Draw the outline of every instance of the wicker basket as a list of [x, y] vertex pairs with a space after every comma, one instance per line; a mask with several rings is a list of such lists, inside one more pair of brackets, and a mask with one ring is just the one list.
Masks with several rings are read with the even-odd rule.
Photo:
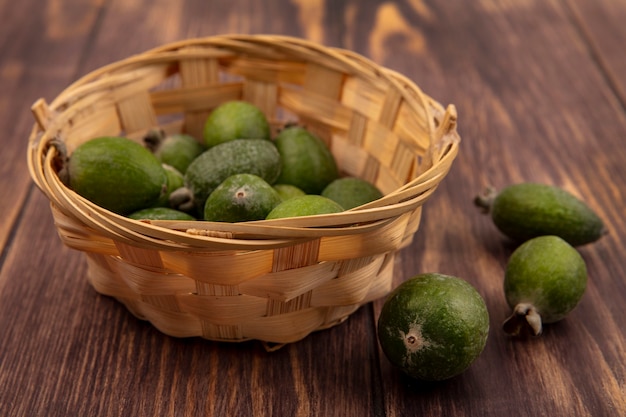
[[[455, 106], [442, 107], [406, 78], [349, 51], [325, 47], [297, 38], [260, 35], [235, 35], [194, 39], [168, 44], [95, 70], [68, 87], [49, 106], [42, 98], [31, 107], [36, 120], [29, 140], [28, 159], [31, 178], [50, 200], [55, 224], [63, 243], [86, 254], [89, 281], [97, 292], [117, 298], [136, 316], [149, 321], [163, 333], [177, 337], [199, 337], [220, 341], [260, 340], [268, 346], [298, 341], [312, 332], [338, 324], [364, 304], [386, 295], [391, 290], [394, 255], [411, 241], [419, 226], [421, 208], [448, 172], [458, 151]], [[342, 213], [267, 221], [235, 223], [152, 221], [135, 221], [102, 209], [68, 189], [57, 177], [58, 153], [55, 141], [62, 141], [70, 154], [82, 142], [101, 135], [124, 135], [138, 140], [157, 125], [167, 132], [187, 132], [199, 138], [208, 112], [224, 101], [242, 99], [260, 106], [275, 127], [297, 120], [327, 142], [343, 174], [365, 178], [378, 186], [385, 195], [382, 199]]]

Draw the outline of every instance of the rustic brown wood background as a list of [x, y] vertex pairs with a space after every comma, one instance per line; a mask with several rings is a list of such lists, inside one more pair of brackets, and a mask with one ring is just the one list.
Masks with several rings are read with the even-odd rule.
[[[386, 0], [213, 0], [209, 1], [121, 0], [0, 0], [0, 401], [0, 416], [495, 416], [626, 416], [626, 222], [626, 0]], [[86, 283], [83, 255], [61, 246], [45, 198], [31, 182], [26, 165], [26, 143], [33, 121], [29, 108], [39, 96], [50, 101], [72, 81], [98, 67], [170, 41], [222, 33], [269, 33], [293, 35], [353, 50], [408, 76], [438, 101], [457, 105], [462, 146], [452, 171], [426, 205], [420, 229], [413, 244], [403, 251], [395, 269], [397, 283], [419, 272], [436, 271], [466, 278], [485, 297], [491, 317], [491, 330], [485, 351], [466, 373], [440, 384], [415, 383], [390, 366], [377, 345], [375, 327], [382, 301], [362, 307], [346, 323], [269, 354], [258, 343], [228, 344], [169, 338], [129, 314], [118, 302], [98, 294]], [[611, 233], [597, 243], [579, 248], [589, 269], [589, 287], [579, 306], [565, 321], [549, 326], [540, 338], [519, 341], [505, 337], [499, 326], [508, 313], [501, 288], [504, 268], [512, 247], [472, 205], [472, 197], [489, 183], [497, 187], [524, 180], [556, 184], [585, 199], [604, 219]]]

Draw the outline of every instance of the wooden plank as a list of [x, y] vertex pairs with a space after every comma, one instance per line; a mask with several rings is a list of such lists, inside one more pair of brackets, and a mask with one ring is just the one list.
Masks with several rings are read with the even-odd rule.
[[[624, 138], [626, 119], [618, 90], [623, 62], [617, 48], [626, 38], [618, 18], [626, 13], [626, 5], [618, 2], [549, 1], [405, 2], [272, 1], [263, 2], [229, 1], [150, 2], [138, 0], [39, 2], [0, 2], [0, 12], [5, 19], [0, 39], [12, 39], [0, 49], [0, 126], [6, 134], [0, 154], [0, 193], [15, 198], [0, 200], [0, 249], [6, 242], [19, 213], [23, 214], [0, 260], [0, 415], [196, 416], [249, 415], [357, 416], [448, 415], [486, 416], [517, 415], [625, 415], [626, 357], [623, 308], [626, 298], [622, 257], [626, 246], [625, 199], [626, 180]], [[466, 373], [444, 383], [424, 384], [406, 378], [386, 361], [376, 342], [376, 321], [383, 300], [360, 309], [344, 323], [268, 354], [259, 343], [225, 344], [164, 336], [149, 324], [136, 319], [118, 301], [96, 294], [85, 279], [86, 267], [82, 255], [60, 245], [44, 195], [30, 189], [24, 156], [26, 139], [33, 121], [27, 109], [37, 97], [53, 98], [73, 78], [108, 63], [172, 40], [231, 32], [292, 34], [352, 49], [410, 77], [434, 98], [457, 106], [463, 146], [454, 167], [424, 209], [422, 223], [413, 243], [396, 259], [396, 283], [419, 272], [434, 271], [465, 277], [484, 295], [492, 319], [487, 349]], [[591, 275], [588, 290], [579, 307], [563, 322], [549, 326], [542, 338], [520, 341], [505, 337], [499, 327], [508, 313], [501, 286], [505, 263], [513, 248], [472, 204], [473, 196], [489, 183], [498, 187], [525, 179], [558, 184], [585, 199], [606, 221], [611, 233], [596, 244], [580, 248]], [[608, 72], [618, 81], [606, 82]]]
[[[0, 414], [17, 415], [61, 414], [110, 416], [197, 415], [209, 416], [238, 415], [329, 415], [340, 409], [348, 415], [370, 415], [372, 404], [379, 402], [372, 384], [378, 371], [376, 347], [370, 308], [361, 309], [345, 324], [269, 354], [258, 343], [220, 344], [197, 340], [176, 339], [163, 335], [147, 323], [137, 320], [117, 301], [97, 295], [85, 280], [86, 267], [80, 255], [61, 246], [52, 226], [46, 200], [36, 192], [23, 210], [25, 219], [37, 217], [36, 221], [21, 222], [0, 275], [0, 311], [15, 318], [1, 323], [9, 337], [0, 341], [0, 384], [5, 387], [0, 394]], [[114, 1], [108, 4], [90, 48], [82, 56], [81, 66], [76, 71], [81, 75], [95, 68], [166, 42], [186, 37], [237, 31], [269, 31], [276, 27], [275, 12], [280, 9], [288, 32], [297, 34], [296, 20], [289, 15], [291, 8], [282, 1], [264, 8], [244, 2], [203, 2], [167, 3]], [[11, 342], [20, 334], [29, 334], [21, 343]], [[14, 281], [15, 276], [25, 277], [23, 281]], [[57, 89], [65, 82], [55, 82]]]
[[[419, 272], [436, 271], [463, 277], [476, 286], [485, 299], [491, 316], [491, 330], [485, 351], [466, 374], [441, 384], [419, 384], [404, 378], [383, 359], [381, 365], [387, 415], [466, 415], [499, 416], [512, 413], [518, 415], [620, 415], [626, 413], [623, 391], [625, 377], [623, 317], [616, 314], [625, 299], [624, 283], [613, 279], [619, 273], [624, 244], [618, 235], [608, 236], [596, 244], [581, 248], [590, 273], [589, 288], [579, 307], [565, 321], [548, 327], [540, 339], [521, 341], [506, 338], [499, 327], [509, 311], [502, 290], [503, 269], [513, 248], [472, 205], [472, 197], [488, 184], [501, 187], [512, 182], [535, 181], [558, 184], [584, 199], [603, 217], [612, 230], [624, 230], [624, 194], [616, 191], [626, 186], [625, 153], [621, 144], [626, 123], [621, 107], [596, 62], [590, 59], [585, 43], [560, 2], [466, 2], [453, 6], [429, 2], [427, 17], [417, 10], [394, 15], [407, 21], [386, 24], [393, 27], [412, 27], [425, 39], [423, 52], [417, 60], [402, 43], [391, 43], [390, 36], [409, 38], [416, 35], [393, 32], [371, 43], [395, 45], [385, 55], [385, 64], [409, 75], [441, 101], [455, 103], [459, 112], [459, 127], [463, 141], [458, 162], [425, 209], [420, 230], [414, 244], [405, 251], [398, 282]], [[382, 303], [377, 303], [376, 316]]]
[[148, 323], [136, 319], [117, 301], [97, 294], [88, 284], [83, 255], [60, 245], [49, 214], [36, 215], [47, 211], [47, 201], [38, 193], [27, 208], [31, 234], [18, 234], [12, 246], [16, 248], [29, 248], [29, 256], [23, 256], [24, 250], [12, 250], [0, 275], [0, 316], [2, 320], [3, 337], [0, 341], [0, 384], [4, 387], [0, 394], [0, 414], [15, 416], [47, 415], [160, 416], [332, 415], [338, 407], [349, 415], [368, 415], [370, 404], [374, 402], [374, 390], [367, 388], [377, 370], [377, 352], [369, 331], [373, 326], [369, 308], [361, 309], [349, 320], [336, 328], [319, 333], [303, 341], [268, 354], [259, 343], [221, 344], [198, 339], [178, 339], [163, 335]]
[[581, 0], [571, 0], [566, 2], [573, 23], [580, 31], [581, 38], [586, 42], [590, 58], [595, 61], [599, 69], [604, 74], [607, 83], [621, 102], [622, 107], [626, 107], [626, 60], [623, 53], [623, 40], [626, 35], [626, 27], [623, 23], [626, 18], [626, 11], [621, 2], [606, 0], [592, 2]]
[[23, 2], [4, 2], [0, 5], [4, 22], [0, 31], [3, 46], [0, 50], [0, 115], [0, 130], [2, 134], [2, 150], [0, 154], [0, 188], [4, 197], [0, 201], [0, 254], [3, 249], [15, 221], [19, 214], [31, 182], [27, 169], [25, 154], [30, 128], [35, 123], [29, 109], [36, 99], [53, 97], [75, 76], [76, 68], [98, 15], [102, 0], [85, 1], [67, 1], [63, 3], [48, 2], [44, 5], [35, 0], [27, 0]]

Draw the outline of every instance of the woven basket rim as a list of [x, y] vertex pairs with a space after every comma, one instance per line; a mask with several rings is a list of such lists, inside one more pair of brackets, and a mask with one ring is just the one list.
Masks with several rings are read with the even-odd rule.
[[[293, 36], [261, 35], [220, 35], [172, 42], [106, 65], [86, 74], [68, 86], [49, 105], [41, 98], [31, 107], [37, 123], [33, 127], [29, 140], [28, 168], [34, 183], [50, 197], [51, 203], [93, 227], [130, 242], [159, 246], [164, 249], [240, 248], [275, 247], [292, 244], [294, 240], [333, 235], [355, 233], [393, 219], [421, 205], [434, 191], [439, 183], [447, 174], [458, 152], [460, 138], [456, 130], [456, 109], [452, 104], [445, 108], [422, 92], [420, 88], [402, 74], [379, 65], [367, 58], [349, 50], [325, 46]], [[227, 224], [197, 220], [193, 229], [180, 222], [150, 222], [131, 220], [105, 210], [81, 197], [61, 183], [54, 169], [54, 160], [58, 156], [49, 133], [67, 120], [57, 117], [61, 109], [72, 112], [82, 96], [88, 96], [98, 83], [109, 82], [108, 77], [145, 64], [168, 59], [173, 53], [180, 60], [182, 51], [191, 58], [203, 56], [202, 51], [192, 47], [206, 47], [243, 50], [254, 48], [283, 51], [286, 57], [296, 53], [305, 56], [320, 55], [330, 57], [335, 64], [345, 70], [363, 77], [370, 77], [373, 83], [385, 83], [397, 90], [409, 106], [422, 106], [429, 114], [428, 121], [432, 140], [427, 155], [430, 159], [425, 169], [401, 187], [369, 204], [339, 213], [306, 217]], [[179, 243], [184, 236], [186, 244]]]

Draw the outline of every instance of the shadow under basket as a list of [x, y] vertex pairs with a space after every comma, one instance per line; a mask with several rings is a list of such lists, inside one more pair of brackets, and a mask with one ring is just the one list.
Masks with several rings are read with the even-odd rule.
[[[313, 332], [339, 324], [362, 305], [387, 295], [392, 290], [394, 255], [411, 242], [420, 222], [421, 209], [448, 172], [458, 152], [459, 137], [456, 128], [456, 111], [453, 105], [444, 108], [405, 77], [352, 52], [323, 46], [297, 38], [263, 35], [229, 35], [186, 40], [159, 47], [97, 69], [72, 84], [48, 105], [42, 98], [31, 107], [36, 121], [29, 139], [28, 159], [31, 178], [49, 199], [58, 234], [65, 245], [84, 253], [88, 266], [88, 280], [97, 292], [119, 299], [136, 317], [150, 322], [163, 333], [177, 337], [198, 337], [218, 341], [259, 340], [272, 347], [298, 341]], [[289, 122], [301, 123], [327, 143], [343, 175], [364, 178], [377, 186], [385, 197], [342, 213], [240, 223], [193, 221], [137, 221], [112, 213], [84, 199], [64, 185], [58, 176], [59, 142], [71, 153], [78, 145], [97, 136], [122, 135], [138, 141], [157, 126], [169, 133], [186, 132], [201, 140], [204, 122], [212, 109], [229, 100], [244, 100], [261, 107], [275, 129]]]

